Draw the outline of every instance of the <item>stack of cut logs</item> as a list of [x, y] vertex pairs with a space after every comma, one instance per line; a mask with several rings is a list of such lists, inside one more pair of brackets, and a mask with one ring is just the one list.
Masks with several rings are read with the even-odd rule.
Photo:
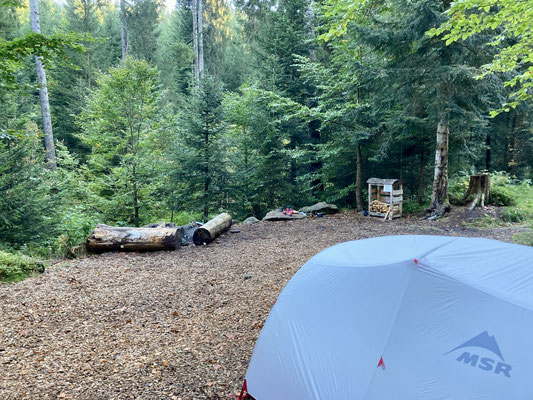
[[373, 212], [382, 213], [386, 213], [390, 210], [390, 205], [386, 203], [382, 202], [378, 200], [373, 200], [370, 204], [370, 211]]

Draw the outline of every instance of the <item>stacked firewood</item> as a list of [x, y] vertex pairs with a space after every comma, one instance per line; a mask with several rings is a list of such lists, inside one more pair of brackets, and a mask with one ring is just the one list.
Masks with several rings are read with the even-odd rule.
[[386, 203], [382, 202], [378, 200], [373, 200], [370, 204], [370, 211], [372, 212], [383, 213], [387, 213], [390, 209], [390, 205]]

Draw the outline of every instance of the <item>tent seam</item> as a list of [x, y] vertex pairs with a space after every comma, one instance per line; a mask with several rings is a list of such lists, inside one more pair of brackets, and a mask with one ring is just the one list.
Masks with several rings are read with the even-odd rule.
[[[410, 273], [409, 280], [407, 284], [404, 292], [402, 296], [398, 310], [395, 316], [394, 321], [390, 329], [381, 352], [381, 356], [383, 356], [383, 353], [387, 347], [391, 336], [398, 321], [398, 318], [402, 309], [408, 292], [411, 285], [413, 276], [416, 270], [409, 267]], [[375, 378], [378, 368], [376, 367], [369, 383], [365, 392], [363, 399], [366, 400]]]

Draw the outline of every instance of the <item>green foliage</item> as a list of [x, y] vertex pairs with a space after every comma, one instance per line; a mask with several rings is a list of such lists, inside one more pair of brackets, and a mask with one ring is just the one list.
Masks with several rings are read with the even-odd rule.
[[429, 207], [429, 203], [426, 203], [420, 204], [416, 201], [411, 200], [407, 200], [403, 202], [403, 212], [406, 214], [416, 214], [422, 212]]
[[86, 108], [80, 117], [79, 123], [82, 130], [81, 140], [92, 148], [92, 152], [88, 157], [89, 185], [95, 201], [95, 205], [104, 221], [130, 223], [137, 226], [144, 222], [153, 210], [158, 210], [160, 203], [156, 194], [160, 188], [157, 181], [164, 167], [167, 143], [165, 134], [166, 122], [163, 111], [160, 107], [160, 99], [157, 87], [158, 72], [145, 61], [128, 58], [125, 62], [114, 68], [110, 69], [109, 73], [100, 75], [97, 81], [98, 86], [89, 97]]
[[8, 243], [14, 246], [19, 246], [32, 241], [42, 241], [54, 233], [56, 224], [54, 220], [55, 210], [59, 200], [53, 193], [51, 189], [53, 185], [52, 173], [44, 167], [43, 156], [38, 139], [29, 129], [33, 130], [31, 125], [27, 127], [28, 131], [18, 132], [18, 137], [13, 134], [4, 134], [0, 141], [0, 242]]
[[196, 213], [190, 212], [183, 211], [176, 213], [173, 217], [173, 222], [177, 225], [179, 226], [188, 224], [195, 221], [201, 221], [203, 216], [202, 217], [202, 213]]
[[512, 189], [507, 186], [503, 185], [492, 185], [491, 190], [491, 203], [500, 206], [509, 206], [515, 204], [515, 200], [513, 196], [514, 195]]
[[174, 170], [173, 184], [177, 187], [176, 199], [178, 205], [185, 203], [192, 206], [197, 210], [203, 210], [203, 219], [206, 220], [211, 210], [222, 210], [226, 208], [225, 199], [228, 186], [228, 171], [226, 165], [224, 131], [222, 99], [222, 89], [221, 84], [215, 81], [212, 76], [205, 75], [200, 81], [198, 87], [194, 90], [181, 123], [184, 128], [174, 144], [174, 156], [179, 168]]
[[524, 221], [526, 216], [525, 215], [524, 211], [520, 208], [508, 208], [503, 211], [503, 212], [501, 216], [501, 219], [506, 222], [517, 223], [523, 222]]
[[495, 32], [491, 45], [497, 48], [496, 54], [490, 63], [485, 64], [480, 78], [495, 73], [509, 73], [505, 85], [512, 89], [507, 103], [497, 110], [490, 113], [494, 117], [499, 113], [514, 108], [522, 101], [530, 99], [533, 95], [531, 89], [533, 85], [533, 58], [531, 50], [533, 46], [533, 35], [531, 35], [531, 22], [533, 18], [533, 8], [530, 0], [517, 1], [511, 0], [467, 0], [453, 2], [448, 12], [450, 18], [438, 28], [430, 29], [429, 34], [433, 36], [441, 35], [447, 45], [456, 42], [463, 42], [475, 35], [479, 35], [488, 32]]
[[529, 246], [533, 246], [533, 232], [529, 231], [531, 232], [524, 232], [518, 233], [513, 236], [513, 241], [516, 243]]
[[13, 281], [16, 282], [22, 280], [34, 272], [43, 272], [48, 265], [44, 262], [25, 255], [8, 253], [0, 250], [0, 281], [5, 282], [9, 282]]
[[161, 3], [153, 0], [134, 0], [126, 17], [128, 30], [128, 43], [130, 50], [130, 54], [137, 58], [146, 60], [150, 62], [154, 62], [157, 50], [157, 44], [158, 32], [157, 27], [159, 16], [160, 7]]

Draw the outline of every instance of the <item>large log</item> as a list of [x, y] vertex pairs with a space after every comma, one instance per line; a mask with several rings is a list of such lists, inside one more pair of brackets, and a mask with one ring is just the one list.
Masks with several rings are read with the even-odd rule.
[[229, 229], [232, 224], [232, 217], [227, 213], [222, 213], [205, 224], [195, 230], [193, 237], [193, 242], [197, 245], [208, 244], [212, 241], [219, 235], [228, 229]]
[[177, 228], [146, 228], [124, 227], [116, 227], [100, 224], [94, 230], [87, 239], [86, 246], [89, 251], [98, 253], [112, 251], [145, 251], [174, 250], [178, 249], [181, 243], [181, 231]]

